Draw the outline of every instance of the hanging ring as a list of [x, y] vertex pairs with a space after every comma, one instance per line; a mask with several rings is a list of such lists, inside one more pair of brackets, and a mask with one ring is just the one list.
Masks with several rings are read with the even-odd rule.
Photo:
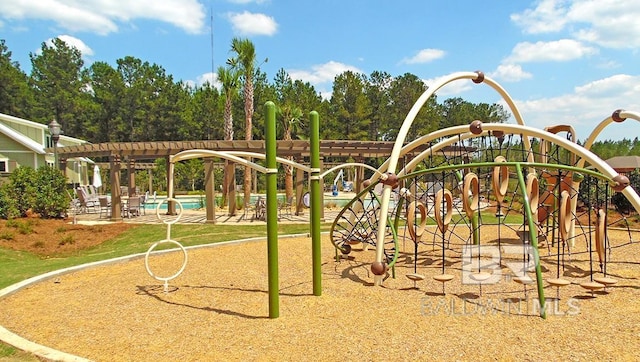
[[[434, 212], [437, 224], [440, 231], [444, 233], [448, 228], [449, 223], [451, 222], [453, 209], [453, 197], [450, 191], [446, 189], [441, 189], [435, 194], [434, 208]], [[442, 213], [444, 210], [444, 216]]]
[[560, 228], [560, 233], [562, 238], [566, 243], [571, 227], [571, 217], [572, 211], [570, 199], [570, 195], [568, 191], [562, 191], [561, 196], [560, 208], [559, 212]]
[[530, 173], [527, 175], [526, 186], [526, 190], [529, 201], [530, 206], [533, 220], [537, 220], [537, 216], [539, 204], [539, 181], [537, 177], [534, 173]]
[[475, 211], [479, 210], [479, 182], [478, 177], [475, 173], [467, 173], [464, 178], [463, 189], [463, 207], [468, 217], [472, 218]]
[[[427, 221], [427, 213], [425, 205], [419, 201], [413, 201], [408, 205], [407, 216], [407, 223], [409, 227], [409, 233], [412, 239], [416, 243], [418, 243], [424, 232], [426, 227]], [[419, 225], [415, 225], [416, 209], [417, 208], [420, 214], [420, 219], [421, 221]]]
[[[506, 195], [508, 188], [509, 174], [509, 170], [507, 166], [494, 166], [493, 170], [492, 181], [495, 196], [499, 203], [501, 203]], [[506, 159], [502, 156], [497, 156], [494, 161], [497, 162], [506, 162]]]

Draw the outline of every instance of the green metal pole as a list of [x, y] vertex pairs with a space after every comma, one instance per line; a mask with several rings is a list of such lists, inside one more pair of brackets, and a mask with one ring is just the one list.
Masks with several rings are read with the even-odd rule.
[[315, 111], [311, 111], [309, 115], [310, 117], [310, 155], [311, 173], [310, 177], [311, 199], [310, 219], [311, 223], [312, 250], [313, 278], [313, 294], [319, 297], [322, 293], [321, 250], [321, 235], [320, 231], [322, 208], [322, 200], [320, 180], [320, 156], [319, 123], [319, 114]]
[[279, 282], [278, 259], [278, 231], [277, 218], [278, 214], [277, 185], [277, 173], [276, 152], [277, 148], [276, 139], [276, 129], [275, 106], [273, 102], [269, 101], [265, 103], [265, 126], [266, 166], [267, 170], [266, 179], [266, 208], [268, 261], [269, 308], [269, 318], [279, 318]]
[[516, 165], [516, 171], [518, 178], [520, 189], [523, 191], [524, 207], [529, 229], [529, 239], [531, 242], [533, 256], [535, 267], [537, 285], [540, 307], [540, 315], [542, 318], [546, 318], [546, 302], [544, 294], [544, 289], [541, 271], [540, 260], [537, 239], [537, 230], [529, 202], [526, 185], [522, 171], [522, 166], [518, 163]]

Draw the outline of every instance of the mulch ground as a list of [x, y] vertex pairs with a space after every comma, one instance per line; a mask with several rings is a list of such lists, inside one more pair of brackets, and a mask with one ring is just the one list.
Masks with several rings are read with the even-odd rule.
[[[322, 296], [312, 296], [311, 238], [280, 238], [279, 243], [280, 318], [269, 319], [266, 241], [190, 249], [186, 269], [164, 290], [162, 283], [149, 276], [142, 259], [90, 268], [41, 282], [0, 300], [0, 325], [30, 340], [62, 351], [98, 361], [311, 360], [468, 360], [478, 361], [545, 360], [639, 360], [640, 320], [640, 237], [634, 232], [632, 245], [627, 231], [608, 231], [612, 246], [607, 272], [618, 284], [592, 293], [577, 285], [588, 280], [592, 269], [601, 277], [597, 263], [591, 265], [586, 242], [578, 240], [570, 255], [565, 254], [561, 277], [573, 283], [558, 290], [545, 282], [544, 292], [548, 300], [547, 319], [540, 318], [535, 284], [524, 286], [511, 280], [512, 271], [526, 265], [521, 242], [506, 230], [501, 230], [501, 265], [490, 272], [500, 277], [494, 284], [476, 285], [462, 283], [464, 271], [475, 270], [474, 255], [462, 253], [462, 242], [452, 239], [445, 253], [444, 270], [455, 278], [443, 286], [432, 277], [442, 273], [441, 244], [436, 235], [420, 244], [416, 270], [426, 278], [415, 283], [404, 276], [414, 272], [413, 243], [406, 241], [393, 277], [386, 278], [382, 287], [374, 286], [370, 266], [376, 251], [354, 246], [349, 258], [335, 262], [335, 251], [327, 236], [323, 236], [322, 261]], [[150, 268], [162, 277], [176, 272], [183, 261], [180, 251], [150, 257]], [[540, 249], [544, 279], [556, 278], [557, 267], [554, 247]], [[495, 250], [497, 230], [483, 229], [481, 236], [487, 253]], [[482, 260], [495, 261], [496, 256], [487, 255]]]

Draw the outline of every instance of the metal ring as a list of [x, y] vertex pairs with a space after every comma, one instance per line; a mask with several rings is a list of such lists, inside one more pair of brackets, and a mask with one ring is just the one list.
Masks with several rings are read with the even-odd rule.
[[464, 177], [463, 190], [463, 198], [462, 196], [463, 207], [468, 217], [472, 218], [475, 211], [479, 210], [479, 183], [478, 176], [474, 173], [469, 173]]
[[571, 227], [571, 217], [572, 211], [570, 199], [570, 195], [568, 191], [562, 191], [561, 196], [560, 208], [559, 212], [560, 232], [562, 238], [566, 243]]
[[[427, 222], [427, 213], [425, 205], [419, 201], [413, 201], [408, 205], [407, 216], [407, 223], [409, 227], [409, 233], [413, 241], [417, 243], [422, 236], [425, 230]], [[419, 225], [415, 225], [415, 215], [416, 207], [419, 209], [421, 221]]]
[[598, 211], [598, 216], [597, 227], [595, 231], [596, 249], [600, 263], [601, 264], [605, 261], [605, 222], [606, 214], [604, 210], [600, 208]]
[[[184, 270], [186, 266], [188, 257], [187, 258], [187, 253], [185, 248], [178, 242], [174, 240], [169, 239], [165, 239], [155, 243], [150, 247], [145, 255], [145, 266], [147, 271], [150, 276], [158, 280], [166, 282], [175, 278], [181, 274]], [[149, 257], [152, 251], [158, 246], [164, 243], [171, 243], [177, 245], [181, 250], [183, 254], [183, 262], [181, 267], [177, 273], [168, 277], [160, 277], [154, 274], [151, 270], [149, 264]]]
[[[175, 198], [167, 198], [163, 201], [160, 201], [156, 207], [156, 214], [157, 218], [165, 224], [168, 225], [174, 224], [178, 221], [179, 221], [183, 213], [184, 209], [180, 201]], [[165, 202], [168, 204], [169, 201], [173, 201], [176, 202], [180, 209], [180, 211], [175, 219], [171, 221], [167, 221], [163, 220], [160, 216], [160, 209], [161, 205]]]
[[[495, 195], [498, 202], [502, 202], [507, 192], [508, 188], [509, 174], [509, 170], [507, 166], [494, 166], [493, 171], [492, 179], [492, 183]], [[494, 161], [497, 162], [506, 162], [506, 159], [502, 156], [497, 156]]]
[[[446, 189], [441, 189], [435, 194], [434, 208], [434, 212], [436, 220], [438, 227], [441, 232], [445, 232], [448, 228], [448, 226], [452, 218], [453, 206], [453, 199], [452, 195], [450, 191]], [[446, 207], [444, 218], [441, 212], [443, 204], [443, 199]]]
[[539, 182], [537, 176], [533, 173], [529, 173], [527, 176], [526, 185], [526, 189], [527, 195], [529, 199], [529, 203], [531, 210], [532, 216], [534, 220], [537, 220], [537, 216], [539, 204]]

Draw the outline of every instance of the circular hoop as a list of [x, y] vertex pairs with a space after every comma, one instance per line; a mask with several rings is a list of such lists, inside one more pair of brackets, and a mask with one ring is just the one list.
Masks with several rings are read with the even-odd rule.
[[[436, 220], [438, 227], [441, 232], [445, 232], [448, 228], [448, 226], [452, 218], [453, 206], [453, 197], [450, 191], [446, 189], [441, 189], [435, 194], [434, 208], [434, 212]], [[443, 199], [446, 206], [446, 211], [444, 217], [441, 212], [443, 203]]]
[[526, 183], [527, 195], [529, 200], [529, 204], [531, 209], [532, 216], [534, 220], [538, 220], [537, 216], [539, 205], [539, 195], [540, 197], [539, 188], [539, 181], [537, 177], [534, 173], [528, 173]]
[[[508, 166], [494, 166], [493, 170], [492, 179], [492, 183], [495, 195], [498, 202], [501, 203], [506, 195], [508, 189], [509, 171]], [[493, 162], [506, 162], [506, 159], [502, 156], [497, 156]]]
[[[187, 262], [187, 253], [185, 248], [178, 242], [174, 240], [168, 239], [164, 239], [153, 244], [149, 249], [145, 255], [145, 266], [147, 271], [149, 275], [157, 280], [167, 282], [175, 278], [181, 274], [184, 270], [186, 266]], [[156, 247], [164, 243], [171, 243], [179, 247], [183, 254], [183, 262], [181, 267], [177, 273], [168, 277], [161, 277], [154, 274], [151, 270], [149, 264], [149, 257], [150, 255]]]
[[559, 212], [560, 232], [561, 236], [564, 241], [567, 241], [568, 235], [570, 233], [571, 225], [571, 211], [572, 211], [569, 192], [565, 191], [562, 191], [561, 196], [560, 208]]
[[[184, 209], [180, 201], [175, 198], [167, 198], [166, 200], [160, 201], [156, 207], [156, 214], [157, 218], [165, 224], [167, 225], [174, 224], [178, 221], [179, 221], [183, 213]], [[167, 202], [167, 206], [170, 200], [176, 202], [180, 209], [180, 211], [175, 219], [171, 221], [166, 221], [162, 219], [160, 215], [160, 211], [161, 205], [165, 202]]]
[[302, 200], [304, 207], [309, 208], [310, 208], [310, 194], [309, 192], [305, 192], [307, 193], [303, 194]]
[[463, 196], [462, 200], [464, 209], [468, 217], [472, 218], [475, 211], [479, 210], [479, 183], [478, 176], [474, 173], [469, 173], [464, 177], [463, 190]]
[[[422, 202], [418, 201], [413, 201], [408, 205], [407, 216], [407, 223], [409, 227], [409, 233], [413, 241], [417, 243], [422, 236], [425, 230], [427, 223], [427, 211], [425, 206]], [[416, 206], [419, 211], [421, 221], [419, 225], [415, 225], [415, 216]]]
[[598, 209], [598, 214], [597, 227], [595, 231], [596, 249], [598, 256], [601, 266], [604, 261], [605, 253], [605, 211], [602, 209]]

